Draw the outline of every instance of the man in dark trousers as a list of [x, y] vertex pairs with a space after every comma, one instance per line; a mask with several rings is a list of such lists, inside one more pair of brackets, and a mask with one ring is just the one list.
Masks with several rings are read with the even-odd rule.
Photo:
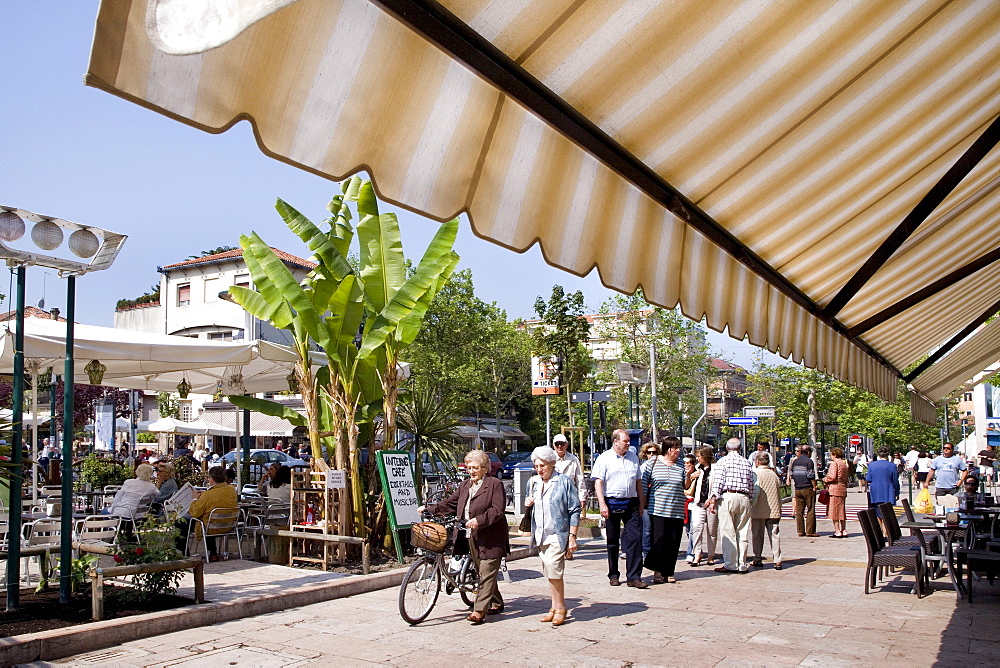
[[799, 449], [799, 455], [790, 462], [789, 470], [787, 476], [787, 484], [794, 487], [794, 511], [798, 536], [816, 537], [816, 516], [815, 511], [816, 489], [816, 480], [815, 465], [811, 458], [812, 448], [808, 445], [801, 445]]
[[619, 549], [625, 552], [627, 586], [646, 590], [650, 586], [641, 580], [642, 566], [642, 514], [645, 510], [644, 501], [641, 494], [640, 463], [637, 456], [629, 446], [629, 434], [621, 428], [613, 432], [612, 448], [599, 455], [593, 465], [591, 476], [595, 483], [595, 494], [598, 500], [601, 516], [606, 519], [607, 548], [609, 568], [608, 577], [611, 586], [620, 586]]

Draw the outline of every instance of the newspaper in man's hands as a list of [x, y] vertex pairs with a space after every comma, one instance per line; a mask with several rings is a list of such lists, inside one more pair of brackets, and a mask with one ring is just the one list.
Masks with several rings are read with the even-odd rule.
[[167, 513], [178, 513], [182, 516], [189, 515], [189, 508], [194, 498], [195, 488], [189, 483], [185, 483], [181, 488], [164, 503], [164, 508]]

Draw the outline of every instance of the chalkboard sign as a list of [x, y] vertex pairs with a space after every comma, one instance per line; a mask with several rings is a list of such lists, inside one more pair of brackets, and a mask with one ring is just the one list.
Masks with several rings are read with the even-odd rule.
[[[400, 529], [408, 529], [411, 525], [422, 521], [418, 511], [419, 502], [411, 464], [408, 453], [404, 451], [381, 450], [377, 452], [377, 464], [391, 527], [394, 532]], [[395, 543], [399, 560], [402, 564], [402, 552], [398, 538]]]

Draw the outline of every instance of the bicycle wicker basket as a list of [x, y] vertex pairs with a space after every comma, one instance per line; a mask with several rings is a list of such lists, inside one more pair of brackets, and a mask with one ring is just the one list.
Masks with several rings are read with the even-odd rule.
[[447, 544], [448, 538], [448, 531], [443, 525], [432, 522], [423, 522], [412, 525], [411, 530], [411, 544], [415, 547], [435, 552], [443, 552]]

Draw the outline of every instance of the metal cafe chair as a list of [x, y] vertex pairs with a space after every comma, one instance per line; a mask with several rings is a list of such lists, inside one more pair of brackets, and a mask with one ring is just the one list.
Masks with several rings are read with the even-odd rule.
[[920, 598], [923, 593], [924, 563], [922, 549], [909, 547], [885, 545], [880, 535], [881, 531], [877, 528], [877, 520], [873, 510], [860, 510], [858, 515], [868, 550], [868, 560], [865, 573], [865, 593], [868, 594], [876, 585], [882, 568], [893, 567], [903, 567], [910, 568], [915, 572], [914, 593]]
[[193, 556], [191, 550], [197, 539], [197, 534], [200, 533], [204, 560], [209, 562], [208, 537], [212, 537], [218, 541], [221, 537], [226, 540], [223, 552], [228, 551], [228, 540], [230, 536], [235, 537], [241, 560], [243, 557], [239, 529], [240, 512], [239, 508], [216, 508], [211, 511], [204, 522], [193, 518], [189, 525], [187, 541], [188, 556]]
[[121, 522], [120, 518], [107, 515], [93, 515], [78, 521], [76, 527], [76, 540], [81, 543], [92, 543], [110, 546], [115, 544]]

